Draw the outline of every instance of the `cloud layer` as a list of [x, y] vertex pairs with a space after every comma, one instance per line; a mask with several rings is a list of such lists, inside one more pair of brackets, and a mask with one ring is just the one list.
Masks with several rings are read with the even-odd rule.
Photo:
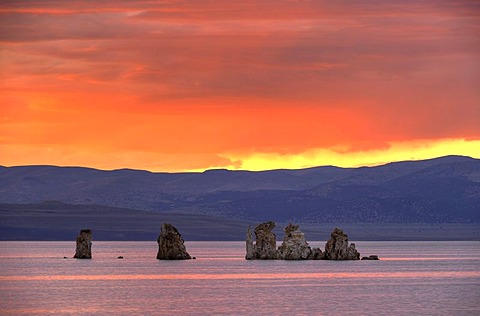
[[[398, 143], [411, 145], [411, 151], [422, 144], [451, 144], [450, 152], [479, 156], [480, 124], [480, 6], [477, 1], [371, 1], [367, 2], [331, 1], [111, 1], [41, 1], [1, 1], [0, 11], [0, 164], [7, 165], [46, 163], [87, 165], [105, 168], [128, 167], [162, 170], [203, 169], [217, 167], [257, 169], [252, 158], [264, 155], [285, 161], [285, 168], [293, 167], [292, 158], [311, 166], [326, 151], [340, 154], [354, 164], [359, 153], [371, 156], [365, 163], [385, 162], [385, 158], [373, 153], [392, 151]], [[388, 160], [395, 160], [395, 154], [388, 154]]]

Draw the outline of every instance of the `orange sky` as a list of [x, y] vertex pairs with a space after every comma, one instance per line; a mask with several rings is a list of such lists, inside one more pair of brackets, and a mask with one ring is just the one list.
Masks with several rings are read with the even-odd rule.
[[0, 1], [0, 166], [36, 164], [77, 165], [104, 169], [129, 168], [163, 171], [203, 170], [213, 168], [260, 170], [278, 168], [297, 168], [320, 165], [356, 166], [458, 154], [480, 158], [480, 4], [475, 1], [241, 1], [68, 1]]

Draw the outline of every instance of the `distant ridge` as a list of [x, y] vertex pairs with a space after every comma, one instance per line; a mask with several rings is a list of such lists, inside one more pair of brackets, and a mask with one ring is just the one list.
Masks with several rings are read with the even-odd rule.
[[234, 172], [252, 172], [256, 173], [260, 172], [281, 171], [297, 171], [321, 168], [349, 169], [368, 168], [372, 168], [395, 164], [399, 164], [413, 162], [413, 163], [420, 162], [432, 162], [437, 163], [440, 159], [444, 162], [452, 162], [470, 160], [480, 160], [469, 156], [455, 155], [448, 155], [439, 157], [419, 160], [408, 160], [387, 162], [372, 166], [364, 165], [366, 166], [348, 167], [340, 167], [332, 165], [313, 166], [311, 167], [291, 169], [286, 168], [270, 169], [258, 171], [242, 170], [232, 170], [225, 168], [218, 168], [208, 169], [204, 171], [196, 171], [172, 172], [160, 171], [158, 172], [141, 169], [124, 168], [114, 169], [103, 169], [81, 166], [63, 166], [43, 164], [37, 165], [28, 165], [6, 166], [0, 165], [0, 168], [9, 168], [52, 167], [61, 168], [84, 169], [109, 172], [120, 171], [124, 171], [143, 172], [155, 174], [194, 174], [219, 171]]
[[[167, 214], [188, 214], [205, 215], [240, 220], [257, 221], [261, 220], [292, 221], [316, 223], [332, 222], [339, 223], [480, 223], [480, 160], [462, 156], [447, 156], [427, 160], [395, 162], [373, 167], [343, 168], [329, 166], [292, 170], [285, 169], [262, 171], [231, 171], [223, 169], [209, 170], [204, 172], [158, 173], [140, 170], [124, 169], [108, 171], [79, 167], [35, 166], [0, 167], [0, 204], [22, 204], [37, 203], [41, 206], [44, 201], [56, 201], [71, 205], [92, 205], [159, 212]], [[55, 208], [55, 204], [48, 202], [45, 207]]]

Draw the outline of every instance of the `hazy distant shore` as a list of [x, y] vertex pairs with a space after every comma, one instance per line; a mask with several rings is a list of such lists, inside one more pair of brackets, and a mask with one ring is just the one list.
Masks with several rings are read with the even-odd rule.
[[[94, 240], [122, 240], [127, 241], [156, 240], [162, 222], [169, 222], [178, 227], [187, 241], [238, 241], [245, 240], [245, 236], [248, 225], [254, 225], [259, 222], [195, 214], [178, 214], [126, 209], [106, 207], [94, 205], [65, 205], [55, 208], [44, 207], [44, 204], [0, 204], [0, 240], [50, 240], [54, 241], [69, 240], [74, 240], [80, 228], [93, 228]], [[346, 223], [339, 222], [323, 223], [305, 223], [297, 222], [301, 227], [308, 240], [328, 240], [331, 229], [337, 226], [343, 228], [349, 235], [351, 241], [370, 240], [386, 241], [417, 240], [480, 240], [480, 224], [476, 223]], [[286, 222], [277, 222], [276, 230], [277, 240], [281, 240]]]

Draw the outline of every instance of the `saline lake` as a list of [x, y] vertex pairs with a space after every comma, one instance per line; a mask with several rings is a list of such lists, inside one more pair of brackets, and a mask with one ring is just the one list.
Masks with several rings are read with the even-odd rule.
[[[154, 259], [158, 250], [156, 242], [119, 242], [93, 241], [93, 260], [72, 259], [76, 242], [0, 242], [0, 315], [172, 315], [283, 315], [287, 314], [306, 315], [480, 315], [480, 241], [424, 241], [420, 242], [374, 241], [354, 242], [362, 256], [376, 253], [381, 261], [281, 261], [245, 261], [245, 242], [186, 242], [187, 251], [197, 260], [175, 261], [162, 261]], [[311, 246], [324, 248], [324, 242], [310, 242]]]

